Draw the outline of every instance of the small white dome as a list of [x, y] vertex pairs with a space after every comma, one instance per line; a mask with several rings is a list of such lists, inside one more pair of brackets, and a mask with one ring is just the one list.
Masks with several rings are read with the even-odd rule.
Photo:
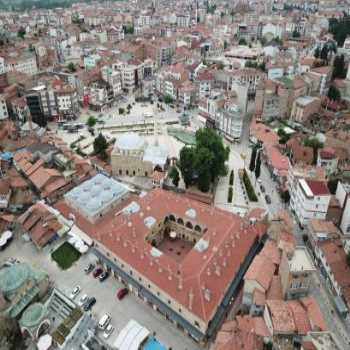
[[135, 133], [125, 133], [123, 134], [117, 138], [116, 145], [119, 149], [126, 150], [138, 150], [143, 148], [144, 146], [144, 139], [137, 134]]

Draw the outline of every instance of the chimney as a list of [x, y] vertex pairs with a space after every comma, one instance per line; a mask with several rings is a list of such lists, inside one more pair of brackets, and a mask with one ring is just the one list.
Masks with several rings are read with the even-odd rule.
[[209, 289], [208, 288], [204, 288], [204, 289], [203, 291], [205, 300], [209, 302], [211, 299], [211, 293]]
[[182, 290], [183, 288], [183, 282], [181, 274], [178, 279], [178, 290]]
[[191, 288], [189, 292], [189, 310], [192, 310], [194, 296], [192, 288]]
[[221, 276], [221, 270], [219, 265], [217, 264], [215, 267], [215, 272], [217, 276]]

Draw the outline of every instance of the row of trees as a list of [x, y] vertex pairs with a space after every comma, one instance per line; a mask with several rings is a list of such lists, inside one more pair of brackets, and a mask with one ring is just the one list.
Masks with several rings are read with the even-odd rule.
[[183, 147], [180, 152], [180, 157], [178, 166], [180, 170], [186, 186], [187, 187], [194, 184], [197, 185], [198, 189], [204, 192], [208, 192], [210, 188], [210, 185], [217, 177], [226, 175], [227, 171], [225, 163], [228, 159], [229, 155], [229, 147], [224, 146], [222, 138], [212, 129], [206, 128], [201, 128], [196, 133], [196, 145], [191, 147], [187, 146]]
[[260, 143], [256, 145], [253, 148], [250, 161], [249, 168], [250, 171], [255, 173], [255, 176], [257, 180], [260, 176], [261, 170], [261, 153], [262, 147]]
[[339, 46], [343, 46], [345, 40], [348, 35], [350, 35], [350, 16], [346, 14], [345, 13], [343, 18], [333, 18], [329, 19], [329, 31], [334, 35], [334, 39], [336, 40]]

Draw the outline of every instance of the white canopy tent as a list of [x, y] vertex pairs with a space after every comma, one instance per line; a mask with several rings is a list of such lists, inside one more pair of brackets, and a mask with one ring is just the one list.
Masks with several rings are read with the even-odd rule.
[[134, 320], [130, 320], [126, 326], [122, 329], [117, 338], [114, 344], [114, 348], [121, 350], [138, 350], [141, 344], [146, 340], [150, 333], [149, 330], [142, 326]]

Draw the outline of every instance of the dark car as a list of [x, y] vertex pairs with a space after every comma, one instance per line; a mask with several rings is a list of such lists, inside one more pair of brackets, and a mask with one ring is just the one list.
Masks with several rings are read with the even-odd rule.
[[98, 267], [94, 270], [93, 275], [93, 277], [96, 278], [100, 276], [103, 272], [103, 269], [99, 267]]
[[85, 267], [84, 271], [87, 275], [88, 274], [95, 268], [95, 265], [91, 263]]
[[84, 311], [86, 311], [90, 310], [95, 303], [96, 303], [96, 299], [95, 297], [91, 297], [91, 299], [90, 297], [86, 303], [85, 303], [83, 307]]
[[106, 270], [106, 272], [102, 272], [102, 274], [100, 274], [99, 278], [100, 282], [102, 282], [106, 280], [109, 276], [109, 274]]
[[120, 288], [117, 292], [117, 297], [120, 301], [121, 300], [128, 294], [128, 289], [126, 288]]
[[265, 199], [267, 203], [267, 204], [271, 204], [271, 198], [267, 195], [265, 195]]
[[260, 189], [263, 194], [265, 191], [265, 187], [262, 185], [260, 185]]

